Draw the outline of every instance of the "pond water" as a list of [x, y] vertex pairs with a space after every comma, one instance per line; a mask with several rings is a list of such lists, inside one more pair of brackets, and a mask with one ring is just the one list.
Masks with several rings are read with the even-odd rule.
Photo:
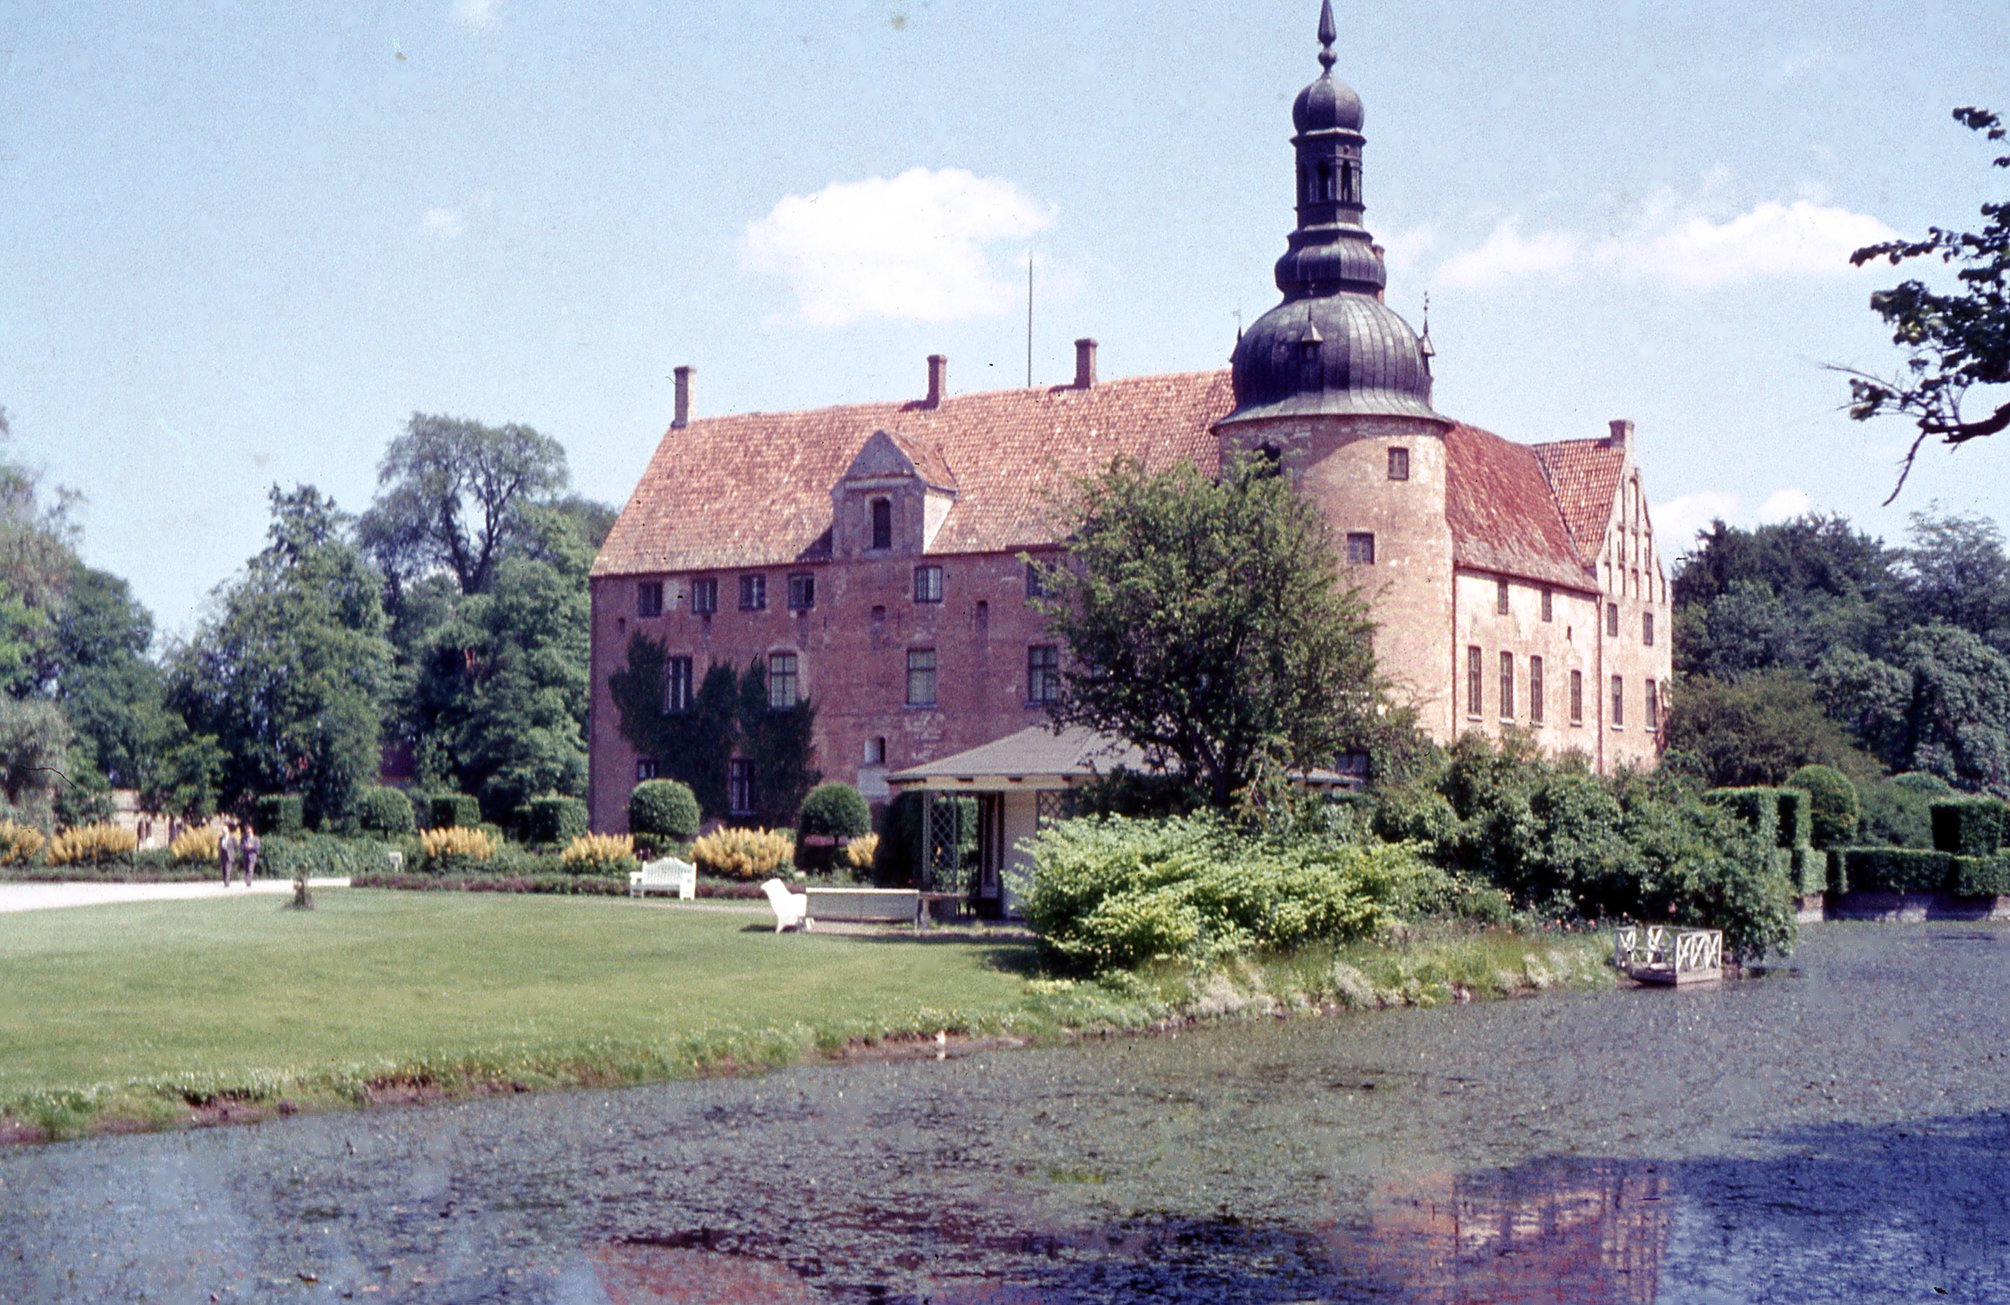
[[1725, 985], [1216, 1026], [1167, 1037], [802, 1069], [763, 1077], [275, 1121], [250, 1127], [101, 1139], [0, 1153], [0, 1300], [788, 1301], [1029, 1303], [1043, 1301], [2010, 1301], [2010, 927], [1830, 924], [1808, 928], [1791, 967]]

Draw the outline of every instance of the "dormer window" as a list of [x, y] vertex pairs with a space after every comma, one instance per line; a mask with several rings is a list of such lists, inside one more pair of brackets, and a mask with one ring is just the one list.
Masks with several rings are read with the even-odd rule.
[[871, 537], [870, 548], [874, 550], [886, 550], [892, 547], [892, 513], [890, 500], [886, 498], [873, 498], [870, 503], [871, 525]]

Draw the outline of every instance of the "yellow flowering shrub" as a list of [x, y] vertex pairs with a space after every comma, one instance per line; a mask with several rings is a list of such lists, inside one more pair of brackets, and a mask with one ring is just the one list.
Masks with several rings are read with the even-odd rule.
[[431, 829], [421, 832], [420, 840], [422, 859], [430, 865], [453, 860], [487, 862], [493, 858], [496, 850], [496, 841], [490, 833], [482, 829], [456, 825]]
[[879, 843], [879, 835], [868, 833], [851, 839], [843, 850], [845, 861], [853, 870], [865, 870], [871, 868], [874, 863]]
[[132, 854], [137, 848], [137, 834], [113, 824], [101, 822], [72, 828], [59, 833], [47, 846], [47, 859], [51, 865], [96, 864]]
[[213, 825], [187, 829], [177, 836], [172, 842], [169, 849], [172, 860], [178, 864], [215, 862], [222, 831], [221, 827]]
[[765, 829], [724, 828], [700, 837], [692, 844], [692, 859], [699, 868], [712, 874], [748, 880], [763, 879], [794, 867], [794, 841], [784, 833]]
[[40, 853], [48, 840], [41, 832], [32, 826], [11, 820], [0, 821], [0, 865], [18, 865], [27, 863]]
[[567, 873], [585, 875], [621, 875], [640, 867], [635, 856], [633, 838], [629, 835], [586, 834], [573, 839], [560, 855], [561, 864]]

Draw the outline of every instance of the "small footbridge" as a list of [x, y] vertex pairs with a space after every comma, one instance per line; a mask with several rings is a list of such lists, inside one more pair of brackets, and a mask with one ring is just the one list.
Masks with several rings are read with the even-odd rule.
[[1722, 975], [1722, 934], [1720, 930], [1682, 929], [1662, 925], [1618, 926], [1614, 932], [1614, 964], [1619, 970], [1642, 982], [1666, 985], [1680, 985], [1718, 981]]

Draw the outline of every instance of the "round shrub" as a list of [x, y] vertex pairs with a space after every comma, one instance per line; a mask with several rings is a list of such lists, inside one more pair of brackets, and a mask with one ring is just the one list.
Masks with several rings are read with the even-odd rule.
[[871, 833], [870, 810], [865, 800], [855, 788], [842, 782], [831, 782], [817, 786], [808, 793], [801, 804], [798, 821], [798, 833], [802, 836], [826, 836], [834, 838], [851, 838]]
[[653, 779], [637, 784], [631, 792], [628, 804], [629, 828], [634, 836], [661, 841], [684, 842], [696, 838], [701, 822], [701, 811], [692, 790], [682, 782], [666, 779]]
[[1790, 775], [1784, 786], [1804, 790], [1809, 794], [1811, 835], [1812, 846], [1823, 848], [1845, 846], [1854, 842], [1859, 820], [1859, 801], [1855, 785], [1840, 770], [1824, 765], [1808, 765]]
[[389, 786], [365, 786], [359, 793], [357, 805], [358, 826], [365, 833], [384, 838], [398, 838], [413, 833], [417, 827], [413, 802], [402, 792]]
[[1911, 792], [1937, 796], [1951, 795], [1956, 791], [1946, 780], [1929, 772], [1913, 771], [1895, 775], [1887, 782], [1892, 786]]

